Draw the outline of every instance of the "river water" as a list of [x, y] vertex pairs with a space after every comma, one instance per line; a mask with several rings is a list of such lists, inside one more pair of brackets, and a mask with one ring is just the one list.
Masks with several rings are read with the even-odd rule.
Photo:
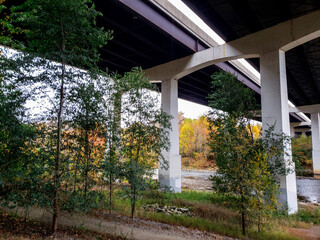
[[[316, 203], [320, 203], [320, 179], [311, 178], [297, 177], [297, 190], [298, 196], [299, 196], [303, 197], [306, 201]], [[183, 186], [184, 188], [183, 183], [187, 184], [191, 181], [188, 179], [193, 179], [193, 182], [195, 182], [198, 184], [206, 184], [205, 181], [209, 181], [210, 176], [215, 174], [215, 172], [214, 171], [210, 172], [210, 171], [182, 170], [181, 174], [182, 176], [182, 188]], [[203, 189], [201, 186], [197, 186], [201, 189]], [[208, 189], [207, 187], [204, 189]], [[198, 180], [203, 180], [201, 181]]]
[[308, 202], [319, 203], [320, 203], [320, 179], [311, 178], [307, 178], [297, 177], [297, 191], [298, 195], [304, 197]]

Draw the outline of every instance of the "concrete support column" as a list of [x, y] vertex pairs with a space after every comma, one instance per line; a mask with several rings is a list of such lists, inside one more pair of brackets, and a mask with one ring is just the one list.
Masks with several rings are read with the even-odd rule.
[[162, 107], [163, 111], [173, 116], [171, 123], [172, 130], [170, 131], [170, 135], [169, 137], [171, 146], [169, 151], [163, 152], [163, 155], [168, 164], [168, 169], [163, 168], [163, 164], [160, 160], [159, 169], [159, 178], [160, 186], [165, 186], [170, 187], [173, 191], [177, 192], [181, 192], [181, 157], [179, 154], [179, 136], [178, 113], [178, 80], [168, 80], [162, 81], [161, 90], [161, 99]]
[[[288, 102], [287, 83], [286, 75], [285, 52], [281, 50], [271, 51], [260, 55], [261, 90], [262, 120], [262, 126], [264, 133], [270, 126], [275, 125], [275, 133], [283, 133], [290, 136], [290, 128]], [[296, 177], [294, 171], [286, 176], [278, 176], [281, 192], [278, 200], [280, 205], [288, 206], [289, 214], [296, 213], [298, 209], [297, 198]], [[286, 165], [291, 161], [293, 170], [294, 170], [294, 165], [292, 162], [291, 146], [284, 146], [285, 154], [283, 154], [283, 160]]]
[[315, 177], [320, 178], [320, 118], [319, 113], [311, 113], [311, 119], [312, 147], [313, 168], [314, 175]]
[[295, 132], [294, 125], [292, 124], [290, 124], [290, 135], [291, 137], [295, 137]]

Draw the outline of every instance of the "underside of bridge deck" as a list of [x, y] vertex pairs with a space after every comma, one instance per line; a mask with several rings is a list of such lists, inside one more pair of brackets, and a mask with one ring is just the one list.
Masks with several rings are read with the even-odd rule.
[[[169, 169], [165, 172], [160, 172], [160, 181], [177, 191], [181, 191], [181, 181], [177, 115], [178, 117], [177, 97], [204, 105], [208, 105], [207, 96], [211, 90], [210, 83], [210, 77], [214, 72], [222, 70], [235, 73], [244, 84], [255, 91], [256, 97], [262, 108], [261, 116], [264, 130], [266, 126], [276, 124], [276, 132], [290, 135], [289, 109], [288, 100], [296, 106], [310, 105], [313, 110], [306, 112], [307, 116], [302, 116], [297, 109], [291, 112], [290, 122], [311, 121], [307, 118], [312, 118], [314, 169], [315, 173], [320, 173], [320, 153], [319, 114], [318, 107], [320, 103], [320, 31], [319, 23], [320, 5], [319, 0], [264, 0], [260, 1], [246, 0], [181, 0], [193, 11], [227, 43], [223, 44], [213, 44], [179, 19], [183, 14], [178, 11], [179, 17], [166, 9], [165, 4], [170, 4], [171, 0], [109, 0], [105, 1], [95, 0], [96, 8], [104, 14], [98, 21], [98, 25], [114, 31], [114, 38], [101, 51], [100, 68], [115, 72], [123, 73], [136, 66], [142, 67], [148, 74], [158, 67], [164, 72], [169, 69], [170, 62], [182, 70], [174, 75], [163, 77], [158, 86], [165, 98], [162, 102], [163, 109], [175, 117], [172, 121], [173, 128], [170, 137], [172, 148], [165, 154], [169, 161]], [[295, 177], [294, 173], [280, 177], [281, 201], [288, 205], [290, 214], [297, 211], [297, 202]], [[249, 58], [248, 62], [261, 74], [261, 79], [255, 79], [242, 69], [238, 69], [230, 60], [241, 58], [241, 53]], [[202, 56], [210, 58], [207, 62], [212, 63], [193, 69], [182, 69], [198, 62], [203, 61], [201, 53], [208, 53]], [[291, 160], [291, 150], [283, 154], [283, 159]], [[225, 55], [238, 53], [229, 59]], [[224, 55], [219, 61], [216, 53]], [[21, 2], [17, 0], [9, 4]], [[177, 70], [171, 66], [171, 71]]]

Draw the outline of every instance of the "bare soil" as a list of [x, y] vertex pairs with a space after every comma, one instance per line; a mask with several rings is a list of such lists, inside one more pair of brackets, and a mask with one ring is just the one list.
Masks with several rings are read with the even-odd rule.
[[[20, 240], [31, 239], [52, 239], [50, 231], [50, 226], [49, 224], [37, 222], [33, 220], [27, 219], [20, 217], [15, 214], [0, 213], [0, 239]], [[124, 238], [120, 237], [113, 236], [109, 234], [96, 233], [89, 230], [72, 228], [73, 227], [62, 227], [60, 226], [56, 234], [55, 239], [59, 239], [64, 240], [71, 239], [86, 240], [90, 239], [113, 240], [124, 240]]]
[[298, 239], [309, 240], [320, 240], [320, 226], [314, 226], [309, 229], [295, 228], [289, 228], [287, 229], [289, 233], [296, 237], [300, 238]]
[[[64, 228], [80, 229], [94, 233], [101, 234], [108, 234], [110, 237], [115, 236], [119, 236], [122, 238], [113, 238], [115, 239], [160, 240], [187, 240], [200, 239], [204, 240], [208, 239], [231, 240], [232, 238], [222, 236], [215, 234], [198, 231], [179, 226], [173, 226], [166, 224], [150, 221], [139, 219], [132, 219], [118, 215], [106, 216], [102, 218], [92, 217], [80, 214], [73, 214], [73, 216], [63, 215], [59, 217], [58, 221], [60, 230]], [[51, 223], [52, 214], [40, 208], [32, 208], [28, 217], [32, 221], [47, 225]], [[19, 216], [25, 216], [25, 213], [23, 209], [8, 210], [8, 209], [1, 208], [1, 212], [13, 213]], [[97, 239], [96, 237], [90, 238], [83, 238], [83, 236], [78, 238], [73, 236], [72, 238], [62, 237], [57, 239]], [[31, 234], [28, 239], [39, 239], [37, 237], [33, 238]], [[100, 238], [104, 240], [109, 238]], [[46, 234], [42, 235], [46, 237]]]

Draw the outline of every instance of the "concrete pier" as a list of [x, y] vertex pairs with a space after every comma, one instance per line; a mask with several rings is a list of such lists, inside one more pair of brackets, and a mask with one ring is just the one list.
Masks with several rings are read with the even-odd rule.
[[[289, 107], [288, 106], [287, 79], [286, 75], [285, 52], [280, 50], [276, 50], [271, 52], [265, 53], [260, 55], [261, 83], [261, 96], [262, 118], [262, 128], [264, 132], [270, 127], [274, 125], [274, 131], [277, 133], [283, 133], [290, 137]], [[279, 203], [287, 207], [288, 207], [289, 213], [296, 213], [298, 209], [297, 199], [296, 178], [294, 170], [294, 164], [292, 161], [291, 146], [283, 146], [284, 149], [283, 160], [286, 167], [292, 166], [293, 172], [285, 176], [277, 176], [280, 183], [280, 192]]]
[[164, 186], [168, 187], [175, 192], [181, 192], [181, 157], [179, 154], [179, 136], [178, 113], [178, 80], [169, 79], [169, 80], [162, 81], [161, 90], [161, 99], [162, 107], [163, 111], [174, 117], [171, 121], [171, 126], [172, 128], [169, 135], [170, 143], [170, 150], [162, 153], [168, 165], [168, 169], [163, 168], [163, 165], [160, 161], [159, 166], [159, 178], [160, 186]]
[[312, 139], [312, 149], [313, 169], [314, 175], [316, 178], [320, 178], [320, 118], [319, 113], [311, 113], [311, 119]]

